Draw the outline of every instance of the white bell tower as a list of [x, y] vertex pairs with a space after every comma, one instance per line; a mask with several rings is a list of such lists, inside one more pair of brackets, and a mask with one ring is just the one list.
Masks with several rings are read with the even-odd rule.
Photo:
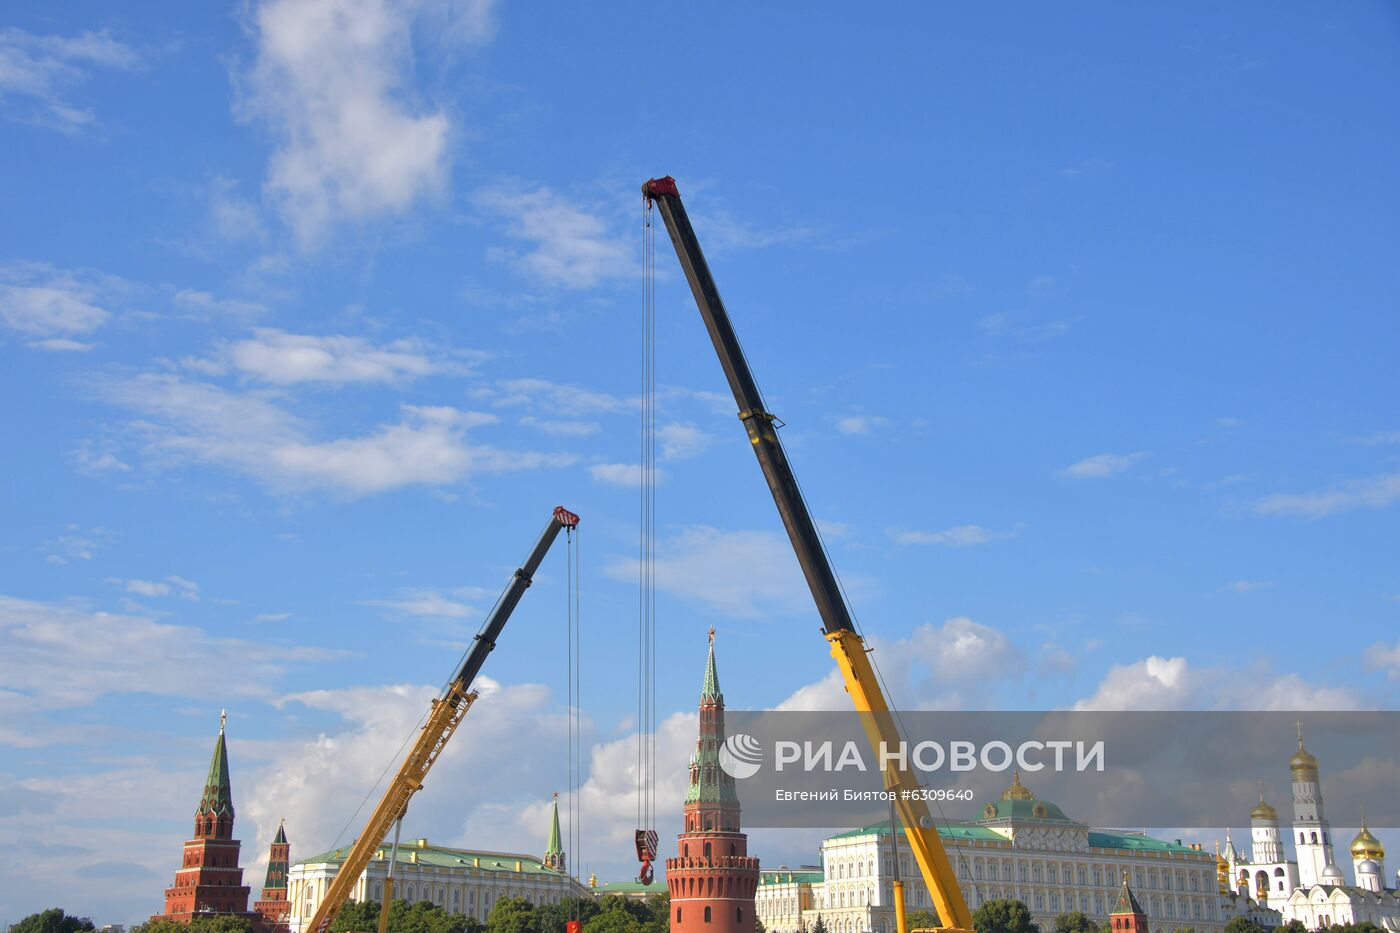
[[1293, 829], [1300, 885], [1310, 887], [1320, 882], [1325, 869], [1333, 863], [1333, 845], [1330, 836], [1330, 827], [1325, 817], [1317, 759], [1304, 748], [1301, 723], [1297, 721], [1298, 739], [1298, 750], [1289, 762], [1292, 779], [1294, 803], [1294, 822]]

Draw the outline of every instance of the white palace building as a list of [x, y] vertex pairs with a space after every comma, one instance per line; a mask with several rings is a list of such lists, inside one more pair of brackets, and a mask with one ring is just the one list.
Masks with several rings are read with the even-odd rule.
[[1296, 919], [1313, 931], [1332, 925], [1370, 921], [1383, 929], [1400, 932], [1400, 892], [1387, 884], [1384, 847], [1364, 824], [1349, 845], [1352, 879], [1350, 884], [1335, 860], [1335, 851], [1321, 793], [1318, 760], [1304, 748], [1300, 723], [1297, 750], [1289, 762], [1293, 795], [1293, 825], [1286, 837], [1281, 829], [1277, 810], [1261, 797], [1251, 813], [1251, 835], [1248, 856], [1238, 850], [1228, 835], [1223, 857], [1226, 862], [1233, 891], [1256, 901], [1267, 909], [1278, 911], [1284, 923]]
[[[954, 862], [963, 894], [972, 910], [990, 899], [1018, 899], [1025, 903], [1042, 929], [1050, 929], [1058, 914], [1079, 910], [1097, 921], [1107, 921], [1126, 875], [1148, 917], [1149, 933], [1167, 933], [1188, 926], [1200, 933], [1221, 933], [1226, 921], [1242, 910], [1223, 897], [1216, 857], [1195, 845], [1159, 840], [1140, 833], [1094, 829], [1065, 815], [1056, 804], [1036, 798], [1017, 776], [998, 800], [985, 806], [980, 819], [939, 827], [945, 846]], [[893, 850], [888, 822], [830, 837], [821, 844], [821, 866], [761, 871], [756, 913], [769, 933], [798, 933], [812, 929], [819, 914], [830, 933], [893, 933], [895, 925], [892, 901]], [[899, 877], [904, 880], [908, 909], [931, 909], [932, 901], [906, 845], [899, 845]]]

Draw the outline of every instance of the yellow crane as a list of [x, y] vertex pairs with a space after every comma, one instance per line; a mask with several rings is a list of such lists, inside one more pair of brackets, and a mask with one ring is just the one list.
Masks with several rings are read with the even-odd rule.
[[[767, 411], [686, 212], [673, 177], [667, 176], [648, 180], [642, 187], [644, 198], [660, 213], [732, 390], [743, 423], [821, 617], [829, 646], [873, 748], [896, 748], [902, 737], [868, 655], [869, 650], [855, 627], [833, 571], [777, 433], [778, 420]], [[890, 756], [884, 775], [886, 789], [892, 792], [904, 831], [945, 930], [972, 931], [972, 918], [915, 774]], [[899, 933], [906, 933], [901, 883], [895, 905]]]
[[[499, 636], [560, 530], [576, 528], [580, 517], [558, 506], [526, 561], [516, 572], [478, 632], [459, 669], [438, 698], [433, 700], [426, 723], [341, 866], [310, 920], [301, 928], [310, 933], [328, 933], [331, 922], [348, 899], [359, 878], [383, 842], [391, 826], [398, 826], [413, 796], [422, 788], [425, 778], [478, 695], [471, 686]], [[397, 829], [380, 914], [379, 933], [385, 932], [392, 896], [393, 868], [398, 839]]]

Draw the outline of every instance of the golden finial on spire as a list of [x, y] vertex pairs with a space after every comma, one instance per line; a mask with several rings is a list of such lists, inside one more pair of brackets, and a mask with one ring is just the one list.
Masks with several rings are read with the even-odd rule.
[[220, 734], [223, 734], [225, 730], [227, 715], [226, 709], [222, 709], [220, 716]]
[[559, 792], [554, 790], [553, 795], [553, 799], [557, 801], [557, 800], [559, 796]]
[[716, 631], [713, 625], [708, 630], [709, 643], [712, 645], [715, 638]]

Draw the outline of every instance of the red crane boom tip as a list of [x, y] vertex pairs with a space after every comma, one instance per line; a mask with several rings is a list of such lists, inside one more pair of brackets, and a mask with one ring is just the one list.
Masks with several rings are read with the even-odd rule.
[[565, 527], [572, 528], [577, 527], [580, 521], [580, 517], [561, 506], [557, 506], [554, 510], [553, 514], [556, 520]]
[[653, 178], [644, 183], [642, 190], [645, 197], [651, 199], [659, 195], [667, 195], [679, 197], [678, 189], [674, 178], [670, 175], [659, 178]]

